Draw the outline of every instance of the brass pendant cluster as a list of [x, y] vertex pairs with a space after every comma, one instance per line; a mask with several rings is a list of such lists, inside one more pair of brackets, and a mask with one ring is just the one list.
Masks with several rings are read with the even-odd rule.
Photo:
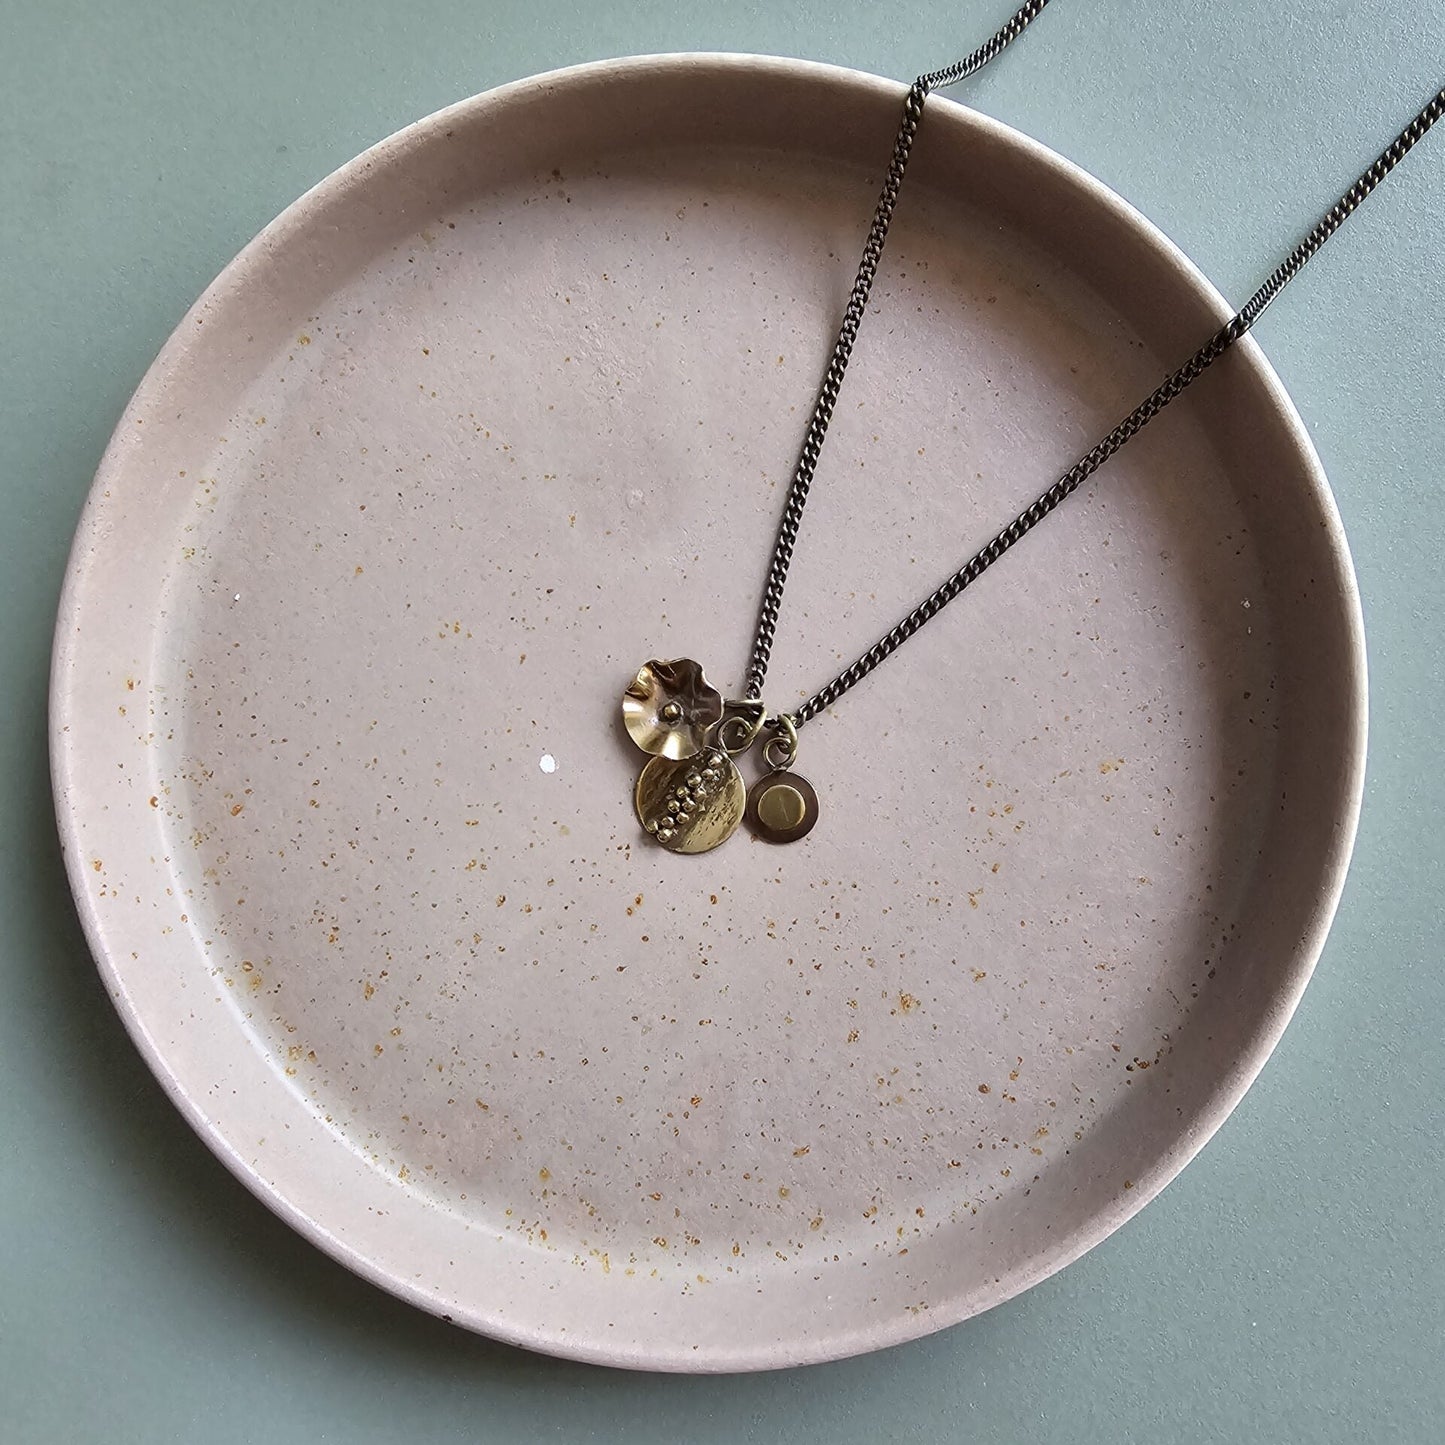
[[[818, 796], [808, 781], [792, 771], [798, 744], [796, 725], [787, 714], [769, 715], [760, 700], [727, 701], [707, 681], [701, 666], [690, 658], [645, 663], [622, 695], [623, 719], [629, 735], [650, 758], [639, 776], [633, 801], [641, 827], [665, 849], [686, 854], [708, 852], [730, 838], [745, 817], [757, 837], [776, 844], [802, 839], [818, 818]], [[734, 761], [761, 739], [760, 752], [767, 771], [748, 789]]]

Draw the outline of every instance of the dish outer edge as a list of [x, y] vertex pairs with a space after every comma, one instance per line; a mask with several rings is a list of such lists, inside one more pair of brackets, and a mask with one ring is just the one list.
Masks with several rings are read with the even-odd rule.
[[[1349, 695], [1340, 702], [1352, 712], [1344, 816], [1336, 819], [1328, 869], [1277, 1008], [1261, 1016], [1248, 1048], [1224, 1077], [1196, 1127], [1161, 1155], [1154, 1169], [1067, 1241], [1067, 1247], [1010, 1276], [995, 1298], [963, 1301], [960, 1309], [936, 1303], [922, 1326], [913, 1318], [784, 1346], [749, 1342], [735, 1352], [699, 1358], [683, 1345], [659, 1353], [589, 1344], [555, 1331], [532, 1331], [500, 1319], [455, 1321], [455, 1305], [389, 1271], [305, 1213], [241, 1157], [171, 1070], [103, 944], [99, 911], [85, 886], [78, 819], [69, 806], [74, 762], [67, 745], [67, 684], [75, 659], [74, 624], [81, 599], [87, 551], [100, 532], [106, 491], [136, 439], [131, 420], [155, 385], [183, 366], [196, 340], [197, 318], [246, 284], [252, 270], [336, 196], [363, 180], [372, 165], [425, 143], [454, 120], [574, 83], [674, 69], [759, 71], [776, 80], [821, 79], [902, 98], [907, 84], [851, 68], [798, 59], [733, 52], [684, 52], [623, 57], [559, 68], [481, 92], [419, 119], [349, 159], [290, 204], [230, 261], [183, 316], [139, 383], [108, 442], [80, 516], [67, 561], [53, 641], [48, 706], [52, 791], [67, 876], [90, 951], [123, 1024], [171, 1102], [222, 1163], [281, 1219], [353, 1272], [421, 1309], [517, 1346], [614, 1367], [693, 1373], [759, 1370], [823, 1362], [906, 1342], [994, 1308], [1046, 1279], [1103, 1241], [1162, 1191], [1212, 1138], [1261, 1071], [1293, 1015], [1319, 959], [1343, 890], [1362, 808], [1368, 723], [1367, 658], [1360, 593], [1341, 516], [1307, 429], [1282, 383], [1253, 336], [1236, 343], [1298, 447], [1325, 529], [1335, 576], [1347, 612]], [[1081, 167], [1012, 127], [940, 95], [929, 99], [966, 112], [971, 123], [1020, 148], [1141, 233], [1210, 302], [1222, 323], [1234, 310], [1191, 259], [1133, 205]]]

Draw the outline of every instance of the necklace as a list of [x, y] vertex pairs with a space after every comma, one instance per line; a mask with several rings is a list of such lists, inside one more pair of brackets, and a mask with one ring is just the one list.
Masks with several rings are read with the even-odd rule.
[[[766, 841], [782, 843], [804, 838], [818, 820], [819, 802], [813, 786], [794, 770], [800, 729], [869, 675], [1061, 503], [1252, 328], [1263, 312], [1369, 194], [1445, 113], [1445, 87], [1436, 93], [1285, 258], [1239, 311], [1056, 481], [863, 654], [791, 713], [770, 712], [761, 698], [788, 574], [810, 488], [868, 300], [929, 94], [973, 75], [1010, 45], [1045, 8], [1049, 0], [1029, 0], [979, 50], [950, 66], [918, 77], [905, 95], [901, 123], [834, 349], [829, 359], [786, 496], [768, 569], [742, 698], [726, 700], [707, 680], [701, 664], [688, 658], [645, 662], [622, 694], [623, 721], [634, 742], [649, 756], [636, 785], [633, 805], [643, 829], [665, 848], [678, 853], [705, 853], [725, 841], [746, 817], [753, 831]], [[764, 775], [747, 788], [734, 760], [760, 740]]]

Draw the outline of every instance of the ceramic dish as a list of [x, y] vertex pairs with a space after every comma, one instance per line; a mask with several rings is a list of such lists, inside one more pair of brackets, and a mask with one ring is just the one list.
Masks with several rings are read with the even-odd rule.
[[[249, 1187], [315, 1243], [386, 1289], [458, 1323], [525, 1346], [607, 1363], [679, 1370], [749, 1369], [825, 1359], [903, 1341], [997, 1305], [1083, 1253], [1156, 1195], [1221, 1123], [1263, 1063], [1305, 987], [1339, 894], [1361, 793], [1365, 713], [1360, 611], [1338, 515], [1298, 417], [1258, 349], [1248, 341], [954, 607], [804, 735], [799, 767], [819, 788], [821, 822], [790, 848], [747, 839], [693, 859], [648, 844], [629, 807], [638, 756], [619, 723], [620, 691], [648, 657], [700, 656], [725, 690], [739, 682], [777, 512], [889, 152], [903, 86], [835, 68], [747, 57], [692, 56], [609, 62], [537, 78], [465, 102], [384, 141], [303, 197], [238, 256], [179, 326], [119, 422], [78, 531], [59, 617], [52, 700], [56, 797], [71, 881], [102, 975], [139, 1047], [192, 1126]], [[1228, 313], [1199, 272], [1132, 209], [1069, 163], [999, 124], [934, 98], [812, 500], [774, 655], [769, 700], [785, 708], [828, 679], [1062, 470]]]

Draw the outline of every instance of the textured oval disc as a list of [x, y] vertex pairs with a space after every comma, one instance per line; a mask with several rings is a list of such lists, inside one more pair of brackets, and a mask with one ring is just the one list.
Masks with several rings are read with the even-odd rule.
[[746, 811], [750, 826], [757, 835], [767, 841], [777, 843], [792, 842], [805, 836], [815, 825], [819, 814], [818, 797], [812, 785], [803, 777], [790, 771], [783, 770], [771, 773], [759, 780], [749, 792]]
[[739, 826], [746, 804], [746, 790], [736, 765], [724, 750], [709, 746], [696, 755], [680, 761], [656, 756], [645, 766], [637, 782], [635, 797], [636, 812], [643, 828], [663, 846], [674, 852], [693, 854], [709, 851], [725, 841]]

